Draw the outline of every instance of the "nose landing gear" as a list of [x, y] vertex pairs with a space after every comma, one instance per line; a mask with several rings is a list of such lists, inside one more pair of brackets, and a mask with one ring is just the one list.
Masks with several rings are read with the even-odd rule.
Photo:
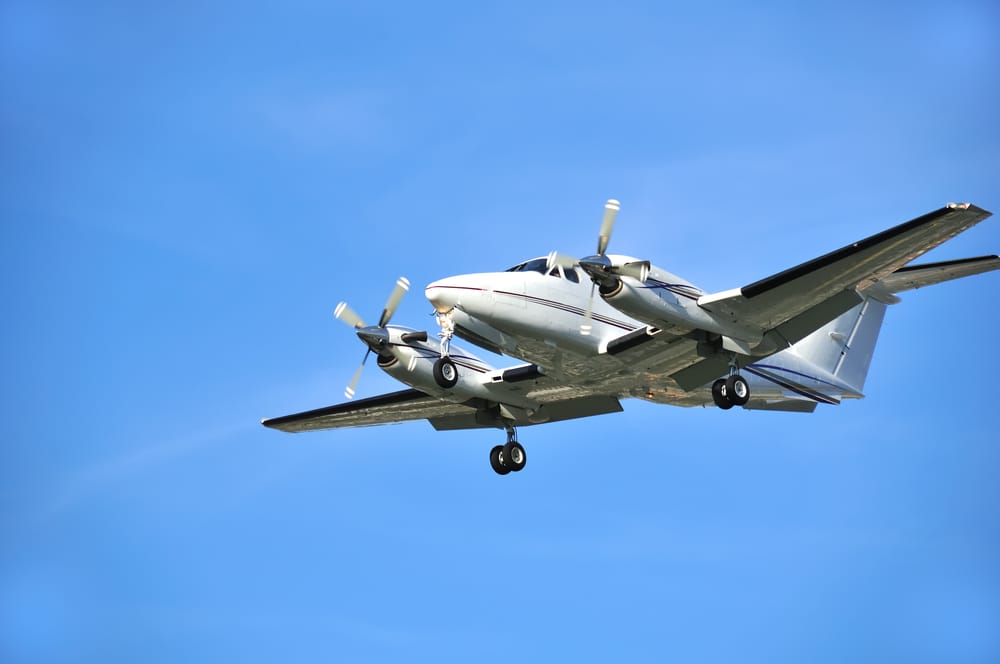
[[513, 426], [507, 425], [507, 443], [503, 445], [496, 445], [490, 452], [490, 463], [493, 470], [500, 475], [505, 475], [511, 472], [517, 472], [523, 469], [526, 464], [526, 453], [523, 447], [516, 439], [516, 431]]
[[435, 361], [432, 371], [436, 383], [442, 388], [449, 389], [455, 386], [458, 380], [458, 371], [454, 362], [448, 356], [444, 356]]
[[436, 313], [435, 318], [441, 329], [439, 335], [441, 356], [433, 366], [433, 376], [437, 384], [444, 389], [450, 389], [458, 383], [458, 371], [456, 366], [449, 356], [450, 342], [454, 332], [454, 323], [451, 311], [444, 313]]

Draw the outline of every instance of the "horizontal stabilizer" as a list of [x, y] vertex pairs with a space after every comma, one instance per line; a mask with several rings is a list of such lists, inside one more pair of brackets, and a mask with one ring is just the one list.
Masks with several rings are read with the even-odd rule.
[[794, 399], [768, 400], [760, 399], [751, 399], [743, 408], [750, 410], [810, 413], [814, 412], [817, 406], [817, 402], [812, 400]]
[[995, 255], [902, 267], [881, 280], [880, 285], [892, 292], [897, 293], [989, 271], [1000, 269], [1000, 257]]

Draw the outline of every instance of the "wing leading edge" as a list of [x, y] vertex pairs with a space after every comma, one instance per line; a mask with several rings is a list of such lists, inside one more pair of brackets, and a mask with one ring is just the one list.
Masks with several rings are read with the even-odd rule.
[[699, 301], [699, 305], [712, 312], [722, 314], [763, 333], [808, 311], [845, 291], [862, 291], [895, 272], [914, 259], [990, 216], [990, 212], [971, 204], [952, 204], [733, 291], [704, 296]]

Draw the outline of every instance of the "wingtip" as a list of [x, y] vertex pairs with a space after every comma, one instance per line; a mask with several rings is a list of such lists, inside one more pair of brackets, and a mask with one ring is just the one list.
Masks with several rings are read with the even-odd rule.
[[981, 216], [980, 220], [992, 216], [992, 212], [973, 203], [967, 202], [950, 202], [945, 205], [946, 209], [962, 211], [973, 213]]

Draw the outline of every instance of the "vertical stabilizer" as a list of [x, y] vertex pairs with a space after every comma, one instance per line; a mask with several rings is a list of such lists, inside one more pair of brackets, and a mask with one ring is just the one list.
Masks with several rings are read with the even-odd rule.
[[798, 355], [832, 374], [861, 394], [863, 389], [884, 317], [887, 304], [866, 295], [864, 301], [792, 346]]
[[885, 277], [862, 293], [863, 302], [792, 346], [794, 352], [802, 358], [827, 371], [861, 394], [875, 348], [887, 305], [898, 303], [897, 293], [973, 275], [1000, 269], [1000, 258], [994, 255], [918, 265], [908, 265]]

